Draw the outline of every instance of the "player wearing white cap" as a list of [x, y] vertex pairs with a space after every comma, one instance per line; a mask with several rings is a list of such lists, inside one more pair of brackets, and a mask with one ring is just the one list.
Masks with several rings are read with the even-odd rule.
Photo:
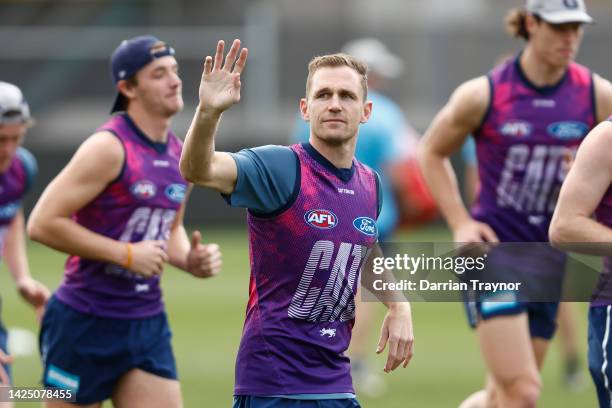
[[[22, 297], [35, 308], [39, 319], [49, 296], [49, 291], [45, 286], [31, 278], [26, 254], [24, 216], [21, 202], [31, 186], [36, 173], [36, 160], [21, 144], [28, 129], [33, 123], [28, 105], [20, 89], [15, 85], [5, 82], [0, 82], [0, 257], [4, 259]], [[0, 321], [0, 386], [11, 384], [9, 364], [11, 360], [7, 348], [7, 333]], [[12, 405], [0, 401], [0, 408], [6, 408]]]

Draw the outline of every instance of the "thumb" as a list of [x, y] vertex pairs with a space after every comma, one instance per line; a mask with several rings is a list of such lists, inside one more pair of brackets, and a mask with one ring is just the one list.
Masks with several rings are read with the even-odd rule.
[[196, 231], [193, 231], [191, 239], [191, 247], [194, 248], [198, 246], [200, 244], [201, 240], [201, 234], [198, 230], [194, 230]]

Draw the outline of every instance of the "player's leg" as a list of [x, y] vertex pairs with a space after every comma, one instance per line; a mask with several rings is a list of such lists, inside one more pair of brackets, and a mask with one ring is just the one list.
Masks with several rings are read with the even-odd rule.
[[612, 369], [610, 360], [612, 359], [612, 347], [610, 339], [612, 328], [612, 306], [599, 306], [589, 308], [588, 355], [589, 368], [596, 390], [600, 407], [609, 408], [612, 404]]
[[178, 408], [182, 407], [182, 399], [179, 380], [163, 378], [139, 369], [133, 369], [122, 376], [113, 394], [112, 399], [115, 408]]
[[499, 316], [481, 321], [478, 326], [477, 331], [481, 350], [494, 382], [494, 391], [498, 406], [502, 408], [513, 407], [535, 407], [540, 394], [541, 383], [532, 342], [530, 336], [527, 312], [516, 315]]
[[559, 305], [558, 321], [560, 345], [564, 364], [563, 368], [564, 382], [571, 389], [578, 390], [582, 388], [585, 384], [583, 373], [580, 362], [580, 348], [578, 338], [578, 329], [577, 324], [576, 311], [573, 303], [564, 302]]
[[[0, 319], [0, 350], [4, 355], [8, 355], [8, 350], [7, 346], [8, 340], [8, 334], [2, 323]], [[0, 366], [4, 371], [4, 373], [9, 377], [9, 383], [11, 380], [11, 369], [9, 364], [3, 364]], [[13, 408], [13, 404], [8, 402], [0, 402], [0, 408]]]
[[180, 385], [177, 378], [176, 366], [171, 344], [171, 333], [168, 323], [166, 314], [162, 313], [153, 317], [135, 320], [130, 323], [130, 336], [132, 368], [121, 376], [113, 392], [112, 397], [115, 408], [156, 408], [177, 408], [182, 407], [182, 399]]
[[125, 320], [100, 318], [82, 313], [62, 303], [53, 296], [47, 305], [41, 326], [40, 345], [43, 364], [43, 377], [42, 382], [45, 387], [53, 387], [72, 390], [76, 397], [74, 404], [69, 404], [64, 401], [54, 401], [46, 406], [53, 408], [75, 407], [73, 406], [99, 407], [103, 401], [111, 397], [114, 388], [120, 376], [129, 369], [130, 356], [126, 339], [129, 334]]

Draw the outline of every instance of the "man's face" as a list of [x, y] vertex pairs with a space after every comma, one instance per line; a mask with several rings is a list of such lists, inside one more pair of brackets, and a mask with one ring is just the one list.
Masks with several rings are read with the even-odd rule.
[[556, 67], [564, 67], [574, 60], [579, 49], [583, 34], [583, 30], [582, 23], [551, 24], [543, 21], [536, 22], [534, 18], [530, 16], [533, 21], [529, 26], [530, 38], [530, 42], [533, 46], [537, 54], [549, 64]]
[[132, 92], [134, 97], [130, 103], [138, 103], [142, 104], [146, 111], [155, 113], [165, 117], [170, 117], [183, 109], [182, 88], [182, 82], [178, 74], [178, 64], [176, 60], [173, 56], [165, 56], [151, 62], [136, 74], [136, 86], [129, 86], [129, 91]]
[[312, 76], [308, 95], [299, 102], [303, 119], [310, 122], [311, 136], [329, 144], [338, 145], [356, 137], [360, 123], [365, 123], [369, 118], [372, 106], [372, 102], [365, 102], [362, 88], [360, 75], [350, 67], [344, 66], [340, 67], [321, 67]]
[[0, 173], [7, 171], [14, 157], [16, 151], [23, 139], [27, 129], [27, 125], [20, 123], [16, 124], [0, 125]]

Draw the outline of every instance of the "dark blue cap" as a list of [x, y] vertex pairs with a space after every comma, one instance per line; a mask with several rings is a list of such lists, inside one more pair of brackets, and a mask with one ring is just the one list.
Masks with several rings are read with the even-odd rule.
[[[140, 70], [154, 60], [166, 56], [171, 56], [175, 54], [174, 49], [154, 36], [148, 35], [144, 35], [125, 40], [116, 48], [111, 57], [111, 73], [115, 84], [122, 80], [130, 78]], [[116, 98], [110, 113], [125, 110], [127, 101], [121, 93], [117, 92]]]

